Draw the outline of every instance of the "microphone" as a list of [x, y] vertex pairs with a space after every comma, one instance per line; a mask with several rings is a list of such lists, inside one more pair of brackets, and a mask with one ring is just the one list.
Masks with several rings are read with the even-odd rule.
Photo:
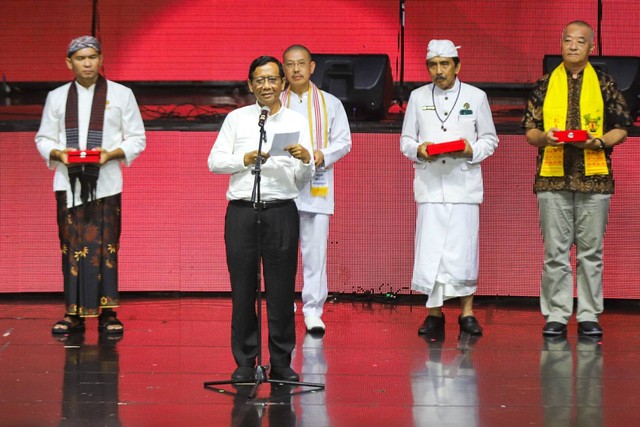
[[258, 125], [262, 128], [264, 125], [266, 121], [270, 111], [270, 108], [267, 106], [263, 106], [260, 113]]

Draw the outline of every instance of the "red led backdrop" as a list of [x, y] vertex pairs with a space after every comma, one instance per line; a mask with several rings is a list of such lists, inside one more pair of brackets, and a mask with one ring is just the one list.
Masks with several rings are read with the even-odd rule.
[[[126, 171], [123, 204], [123, 235], [121, 243], [121, 289], [127, 291], [169, 290], [188, 291], [229, 291], [223, 241], [223, 225], [226, 201], [227, 176], [210, 174], [205, 162], [216, 135], [212, 132], [148, 132], [148, 150]], [[394, 291], [408, 288], [412, 271], [415, 210], [412, 194], [412, 166], [399, 152], [399, 136], [392, 134], [355, 134], [353, 150], [336, 168], [336, 214], [332, 220], [329, 241], [328, 273], [331, 292]], [[485, 201], [481, 209], [480, 295], [538, 296], [542, 254], [536, 200], [532, 192], [535, 152], [520, 136], [501, 136], [500, 148], [484, 163]], [[0, 146], [13, 148], [0, 152], [0, 292], [60, 291], [61, 275], [51, 175], [35, 150], [32, 133], [0, 133]], [[617, 191], [613, 198], [609, 225], [605, 242], [605, 296], [611, 298], [640, 298], [637, 281], [640, 276], [640, 219], [635, 208], [640, 197], [640, 162], [639, 137], [633, 137], [616, 149], [614, 157]]]
[[[245, 80], [249, 61], [262, 54], [280, 55], [284, 48], [295, 43], [303, 43], [316, 53], [386, 53], [390, 56], [395, 82], [399, 80], [399, 0], [292, 0], [239, 2], [235, 0], [152, 0], [144, 1], [98, 0], [99, 35], [104, 45], [106, 75], [113, 80], [160, 81], [187, 80], [222, 81]], [[511, 83], [534, 82], [542, 71], [542, 55], [558, 53], [562, 26], [570, 20], [583, 19], [597, 26], [598, 0], [550, 0], [529, 1], [511, 0], [453, 0], [445, 2], [426, 0], [405, 0], [405, 81], [423, 81], [426, 77], [424, 62], [426, 44], [430, 38], [449, 38], [463, 47], [460, 53], [463, 63], [461, 76], [466, 81]], [[37, 0], [3, 0], [0, 18], [0, 71], [11, 81], [61, 81], [71, 78], [63, 62], [67, 42], [72, 38], [91, 31], [93, 0], [68, 0], [52, 2]], [[640, 2], [625, 0], [608, 0], [603, 2], [602, 36], [602, 54], [640, 56]]]

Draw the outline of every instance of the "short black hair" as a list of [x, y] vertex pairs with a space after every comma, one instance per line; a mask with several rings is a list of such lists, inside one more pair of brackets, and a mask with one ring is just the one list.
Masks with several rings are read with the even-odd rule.
[[269, 63], [274, 63], [278, 66], [280, 78], [284, 78], [285, 74], [284, 75], [284, 70], [281, 62], [276, 58], [272, 56], [261, 56], [255, 59], [254, 59], [250, 66], [249, 70], [248, 79], [252, 80], [253, 76], [253, 72], [254, 72], [256, 68], [263, 66]]

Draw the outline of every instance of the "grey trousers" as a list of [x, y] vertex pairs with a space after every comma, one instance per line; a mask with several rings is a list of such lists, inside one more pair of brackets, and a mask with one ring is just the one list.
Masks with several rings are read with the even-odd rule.
[[597, 321], [603, 310], [602, 275], [603, 267], [603, 240], [607, 224], [610, 205], [611, 194], [593, 194], [558, 191], [556, 192], [539, 192], [537, 196], [542, 234], [544, 242], [544, 263], [542, 275], [540, 297], [541, 311], [547, 322], [554, 321], [567, 324], [573, 310], [573, 279], [570, 255], [572, 245], [576, 245], [576, 275], [578, 303], [576, 317], [578, 322], [589, 321]]

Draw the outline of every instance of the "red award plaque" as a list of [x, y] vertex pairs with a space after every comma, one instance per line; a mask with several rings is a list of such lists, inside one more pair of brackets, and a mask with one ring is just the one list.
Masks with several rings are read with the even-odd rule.
[[465, 142], [462, 138], [460, 140], [431, 144], [427, 146], [427, 152], [429, 156], [432, 156], [445, 153], [464, 151], [465, 147]]
[[568, 143], [579, 143], [587, 141], [587, 131], [583, 130], [566, 130], [564, 131], [555, 131], [554, 134], [555, 137], [558, 138], [559, 142]]
[[99, 163], [100, 159], [100, 151], [96, 150], [72, 150], [67, 152], [68, 160], [69, 163]]

